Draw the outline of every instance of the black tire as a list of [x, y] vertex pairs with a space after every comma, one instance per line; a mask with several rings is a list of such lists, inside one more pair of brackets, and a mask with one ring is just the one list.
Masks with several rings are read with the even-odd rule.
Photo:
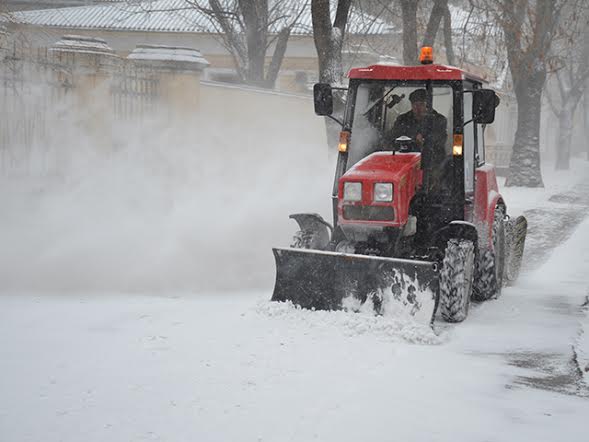
[[487, 249], [481, 250], [477, 263], [476, 275], [473, 293], [473, 300], [478, 301], [483, 301], [500, 296], [503, 284], [505, 268], [505, 225], [504, 223], [505, 213], [503, 208], [498, 207], [495, 211], [492, 232], [493, 249]]
[[475, 259], [475, 251], [473, 242], [462, 239], [450, 239], [447, 244], [440, 274], [440, 301], [439, 305], [442, 318], [447, 322], [460, 322], [467, 318], [473, 286]]

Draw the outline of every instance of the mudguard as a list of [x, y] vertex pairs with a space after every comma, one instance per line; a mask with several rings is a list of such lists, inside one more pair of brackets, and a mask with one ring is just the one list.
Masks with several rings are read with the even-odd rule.
[[318, 214], [314, 213], [299, 213], [297, 214], [291, 214], [289, 218], [293, 219], [298, 223], [300, 231], [305, 238], [302, 245], [305, 248], [322, 250], [326, 249], [330, 241], [331, 234], [333, 231], [333, 227]]
[[478, 245], [478, 233], [476, 227], [471, 223], [463, 221], [451, 221], [450, 223], [434, 233], [434, 243], [437, 244], [440, 249], [444, 249], [448, 240], [458, 238], [472, 241], [476, 248]]

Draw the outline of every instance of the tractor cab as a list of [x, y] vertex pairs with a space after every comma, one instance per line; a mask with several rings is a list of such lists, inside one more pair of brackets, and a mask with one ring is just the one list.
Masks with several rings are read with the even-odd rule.
[[[375, 65], [351, 70], [340, 136], [339, 150], [333, 194], [334, 222], [350, 240], [390, 245], [399, 243], [393, 238], [399, 234], [416, 233], [416, 245], [432, 245], [432, 235], [451, 221], [475, 222], [475, 170], [484, 166], [484, 126], [493, 122], [499, 100], [494, 91], [483, 88], [483, 79], [457, 68], [427, 63], [419, 66], [399, 66]], [[331, 117], [333, 100], [331, 86], [318, 83], [315, 87], [315, 109], [317, 114]], [[405, 229], [409, 222], [417, 227], [416, 232]], [[382, 198], [375, 193], [388, 192], [390, 196]], [[389, 248], [384, 254], [400, 256]], [[368, 163], [371, 173], [365, 173]]]

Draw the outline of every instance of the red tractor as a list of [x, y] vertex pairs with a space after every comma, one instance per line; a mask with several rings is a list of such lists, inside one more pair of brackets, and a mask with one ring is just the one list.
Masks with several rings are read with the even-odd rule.
[[443, 320], [458, 323], [467, 317], [470, 301], [483, 301], [499, 295], [505, 280], [516, 279], [522, 257], [527, 227], [526, 218], [509, 219], [506, 204], [499, 192], [494, 167], [485, 162], [484, 130], [494, 119], [499, 99], [493, 90], [483, 88], [483, 80], [458, 68], [433, 64], [427, 55], [420, 66], [375, 65], [350, 70], [343, 121], [333, 118], [333, 93], [330, 84], [316, 84], [314, 88], [315, 113], [338, 121], [342, 126], [333, 192], [333, 226], [317, 214], [291, 214], [299, 226], [292, 248], [273, 248], [278, 271], [272, 301], [290, 301], [304, 308], [361, 310], [368, 307], [380, 315], [390, 310], [432, 324], [438, 310]]

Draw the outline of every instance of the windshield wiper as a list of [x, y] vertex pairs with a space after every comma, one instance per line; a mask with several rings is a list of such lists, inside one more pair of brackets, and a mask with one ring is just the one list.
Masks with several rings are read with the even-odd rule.
[[[392, 87], [388, 92], [378, 99], [371, 105], [369, 107], [362, 115], [365, 116], [377, 105], [387, 98], [389, 94], [390, 94], [395, 90], [397, 86]], [[404, 96], [403, 94], [401, 98], [405, 97]]]

